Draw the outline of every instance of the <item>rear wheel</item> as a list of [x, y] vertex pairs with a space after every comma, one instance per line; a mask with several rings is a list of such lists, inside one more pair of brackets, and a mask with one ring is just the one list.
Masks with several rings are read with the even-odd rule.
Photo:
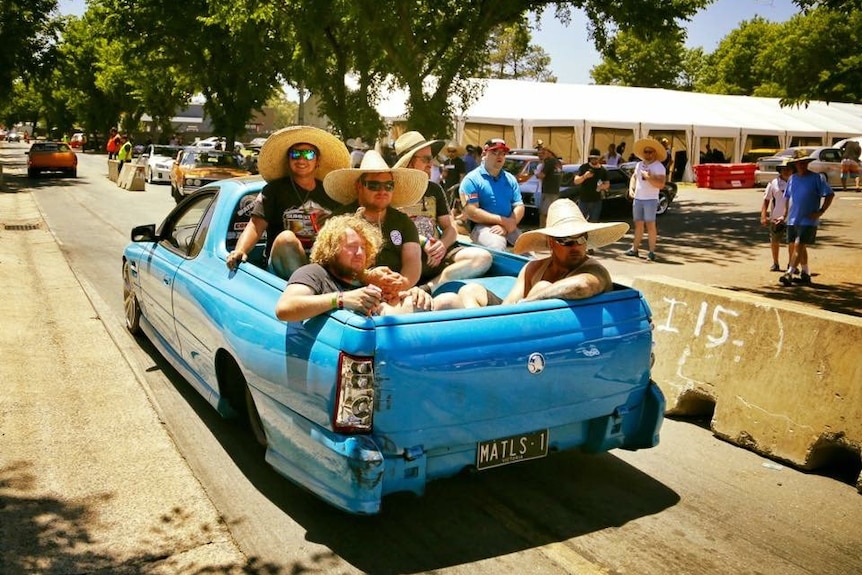
[[247, 382], [240, 368], [232, 358], [224, 358], [223, 369], [219, 384], [222, 394], [239, 417], [251, 432], [257, 444], [265, 447], [267, 443], [265, 431], [255, 403]]
[[129, 262], [125, 261], [123, 265], [123, 295], [126, 325], [128, 331], [133, 335], [137, 335], [141, 332], [140, 327], [141, 310], [133, 288], [131, 266]]
[[267, 441], [265, 431], [253, 398], [247, 384], [245, 386], [245, 398], [247, 422], [252, 433], [257, 443], [261, 446], [267, 446]]
[[656, 213], [658, 215], [662, 215], [668, 210], [670, 203], [667, 195], [664, 191], [660, 191]]
[[33, 178], [37, 177], [40, 173], [38, 169], [29, 168], [27, 172], [28, 176], [28, 177]]

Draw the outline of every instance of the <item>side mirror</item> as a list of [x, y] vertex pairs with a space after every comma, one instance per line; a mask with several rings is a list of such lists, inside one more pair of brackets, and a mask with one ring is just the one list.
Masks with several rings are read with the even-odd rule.
[[131, 232], [131, 242], [157, 242], [156, 228], [156, 224], [149, 224], [134, 227]]

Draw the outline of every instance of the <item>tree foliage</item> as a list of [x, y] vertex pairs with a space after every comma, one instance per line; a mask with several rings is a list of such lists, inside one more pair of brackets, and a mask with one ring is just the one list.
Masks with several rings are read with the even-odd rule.
[[550, 57], [542, 48], [531, 43], [532, 39], [531, 28], [525, 17], [520, 21], [512, 24], [499, 26], [491, 33], [487, 42], [487, 66], [485, 71], [481, 73], [481, 77], [509, 79], [532, 80], [543, 82], [556, 82], [557, 78], [552, 73], [550, 69]]
[[591, 76], [597, 84], [618, 85], [658, 88], [676, 88], [683, 73], [684, 48], [681, 34], [669, 35], [647, 39], [638, 38], [633, 32], [621, 31], [608, 43], [603, 61], [591, 69]]
[[4, 0], [0, 5], [0, 68], [0, 105], [8, 101], [14, 81], [19, 78], [28, 78], [50, 69], [61, 23], [56, 17], [57, 0]]

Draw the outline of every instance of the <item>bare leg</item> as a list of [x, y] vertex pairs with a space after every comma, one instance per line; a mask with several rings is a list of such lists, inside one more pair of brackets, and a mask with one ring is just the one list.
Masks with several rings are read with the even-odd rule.
[[493, 260], [491, 253], [486, 250], [475, 247], [463, 248], [456, 253], [453, 259], [453, 263], [443, 269], [440, 275], [428, 281], [427, 285], [433, 289], [437, 286], [452, 280], [466, 279], [480, 277], [490, 268]]
[[657, 225], [655, 221], [649, 221], [645, 223], [648, 235], [648, 243], [650, 252], [654, 252], [656, 248], [657, 242]]
[[304, 248], [299, 240], [293, 232], [288, 231], [284, 231], [277, 236], [273, 244], [272, 252], [270, 255], [270, 264], [277, 275], [287, 280], [295, 270], [307, 263], [307, 259]]
[[775, 265], [779, 265], [779, 257], [780, 243], [778, 237], [771, 240], [770, 246], [772, 258]]
[[488, 293], [486, 288], [478, 284], [472, 283], [465, 284], [459, 291], [458, 295], [461, 299], [462, 304], [464, 308], [468, 308], [486, 307], [488, 303]]
[[638, 251], [640, 245], [642, 240], [644, 228], [644, 223], [641, 219], [640, 221], [634, 221], [635, 226], [633, 244], [633, 250]]

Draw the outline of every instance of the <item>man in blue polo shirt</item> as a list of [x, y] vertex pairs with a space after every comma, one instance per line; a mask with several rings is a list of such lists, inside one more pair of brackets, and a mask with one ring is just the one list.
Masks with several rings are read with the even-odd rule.
[[522, 200], [518, 183], [514, 176], [503, 169], [509, 148], [503, 139], [494, 138], [487, 141], [484, 146], [482, 164], [465, 176], [460, 185], [460, 193], [465, 215], [472, 225], [471, 238], [477, 244], [502, 251], [508, 246], [513, 246], [521, 233], [518, 225], [525, 214], [525, 208]]

